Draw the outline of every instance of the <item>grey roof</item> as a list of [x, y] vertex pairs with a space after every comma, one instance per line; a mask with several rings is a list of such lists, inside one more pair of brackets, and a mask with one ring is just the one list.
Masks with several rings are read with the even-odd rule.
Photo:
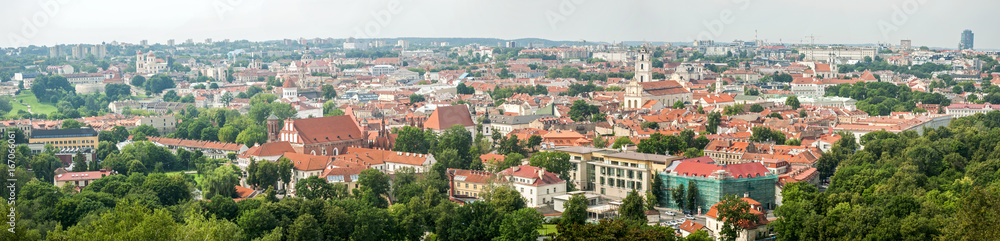
[[518, 116], [496, 115], [490, 115], [489, 118], [491, 123], [495, 124], [518, 125], [527, 124], [537, 119], [545, 117], [553, 117], [555, 116], [541, 115], [532, 115]]
[[555, 151], [568, 152], [573, 153], [586, 154], [600, 151], [605, 149], [591, 147], [581, 146], [572, 146], [570, 147], [564, 147], [553, 149]]
[[76, 128], [74, 129], [53, 129], [49, 130], [39, 129], [32, 130], [32, 138], [53, 138], [76, 137], [90, 137], [99, 135], [96, 130], [89, 128]]

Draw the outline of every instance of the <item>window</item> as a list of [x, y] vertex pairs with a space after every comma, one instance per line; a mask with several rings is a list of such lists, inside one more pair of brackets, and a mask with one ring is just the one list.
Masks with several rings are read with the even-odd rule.
[[601, 188], [600, 191], [600, 192], [602, 195], [605, 194], [605, 188]]
[[634, 171], [630, 170], [628, 170], [627, 175], [628, 173], [628, 178], [634, 178]]
[[636, 182], [636, 189], [638, 190], [642, 190], [642, 182]]
[[601, 172], [602, 176], [604, 174], [606, 174], [606, 168], [602, 166], [601, 168]]
[[603, 177], [600, 178], [600, 183], [601, 185], [605, 185], [605, 178]]
[[618, 177], [622, 177], [624, 173], [623, 174], [624, 170], [622, 169], [617, 169], [617, 175]]
[[465, 188], [469, 188], [469, 187], [468, 183], [465, 183]]

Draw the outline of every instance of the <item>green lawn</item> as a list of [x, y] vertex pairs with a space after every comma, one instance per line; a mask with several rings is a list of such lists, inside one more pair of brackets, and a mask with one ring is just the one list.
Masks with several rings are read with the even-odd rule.
[[13, 106], [15, 106], [12, 112], [15, 113], [17, 112], [18, 108], [23, 108], [27, 111], [25, 104], [31, 106], [33, 113], [38, 114], [45, 114], [47, 115], [57, 111], [57, 109], [54, 105], [45, 103], [39, 103], [37, 99], [34, 95], [30, 90], [23, 90], [16, 97], [16, 99], [21, 101], [23, 104], [12, 103]]
[[540, 233], [539, 234], [545, 236], [543, 235], [557, 234], [557, 231], [556, 226], [558, 225], [552, 224], [543, 224], [543, 228], [536, 230]]

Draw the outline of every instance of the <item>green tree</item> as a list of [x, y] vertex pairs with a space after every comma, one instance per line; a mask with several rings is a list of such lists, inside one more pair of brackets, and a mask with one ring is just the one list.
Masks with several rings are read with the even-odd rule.
[[791, 106], [793, 109], [797, 109], [800, 107], [800, 103], [797, 97], [795, 96], [790, 96], [786, 99], [785, 103], [787, 106]]
[[322, 85], [321, 89], [323, 98], [327, 100], [331, 100], [336, 98], [338, 95], [335, 88], [331, 85]]
[[694, 180], [689, 180], [687, 194], [687, 198], [685, 201], [688, 210], [692, 211], [692, 212], [696, 211], [699, 206], [699, 196], [700, 194], [697, 186]]
[[718, 130], [718, 126], [721, 124], [721, 116], [722, 115], [717, 112], [712, 112], [707, 115], [708, 120], [707, 121], [706, 126], [706, 130], [712, 134], [716, 134]]
[[[244, 240], [243, 230], [239, 226], [234, 223], [224, 219], [208, 219], [201, 215], [190, 215], [190, 213], [184, 221], [184, 225], [178, 228], [175, 238], [178, 240], [192, 241], [201, 240]], [[229, 202], [235, 205], [230, 198]]]
[[31, 159], [30, 166], [36, 178], [42, 181], [47, 182], [52, 182], [55, 174], [54, 171], [63, 165], [59, 159], [48, 153], [42, 153], [37, 155], [36, 155]]
[[416, 94], [413, 94], [409, 96], [409, 99], [410, 103], [415, 103], [424, 102], [425, 100], [424, 96]]
[[571, 118], [575, 121], [584, 121], [589, 120], [592, 115], [599, 113], [599, 108], [596, 106], [588, 104], [582, 100], [577, 100], [573, 102], [570, 108], [569, 114]]
[[71, 119], [66, 119], [68, 120], [64, 120], [62, 123], [61, 129], [75, 129], [83, 127], [84, 124], [78, 121]]
[[389, 196], [390, 181], [387, 175], [375, 169], [366, 169], [360, 173], [358, 183], [360, 187], [359, 188], [360, 193], [364, 193], [366, 195], [373, 195], [369, 201], [375, 201], [371, 204], [375, 207], [385, 208], [387, 204], [383, 196]]
[[[570, 161], [570, 157], [567, 153], [561, 152], [539, 152], [531, 156], [529, 163], [532, 166], [545, 168], [546, 171], [555, 173], [559, 175], [560, 179], [565, 180], [570, 180], [571, 178], [570, 174], [573, 165]], [[571, 183], [568, 184], [570, 190], [574, 189]]]
[[316, 218], [312, 215], [307, 213], [299, 216], [292, 225], [288, 227], [288, 240], [295, 241], [320, 240], [324, 240], [323, 235], [323, 231]]
[[744, 225], [751, 226], [755, 225], [758, 221], [756, 215], [750, 213], [750, 204], [743, 200], [733, 195], [726, 195], [716, 206], [718, 213], [718, 220], [723, 220], [722, 228], [720, 232], [721, 236], [721, 240], [731, 241], [735, 241], [738, 237], [739, 232], [745, 229]]
[[657, 206], [664, 200], [666, 200], [664, 196], [664, 190], [665, 192], [664, 185], [662, 178], [657, 174], [653, 174], [651, 178], [651, 183], [649, 189], [657, 202], [653, 203], [653, 205]]
[[146, 80], [146, 79], [144, 76], [140, 75], [136, 75], [132, 77], [130, 82], [131, 84], [132, 85], [138, 87], [143, 87]]
[[146, 136], [149, 137], [160, 136], [159, 131], [155, 128], [149, 125], [144, 124], [137, 127], [131, 132], [134, 134], [139, 133], [143, 133], [145, 137]]
[[405, 126], [398, 130], [395, 144], [393, 148], [393, 151], [427, 154], [431, 147], [431, 142], [428, 140], [429, 136], [433, 136], [433, 133], [428, 133], [418, 128], [410, 126]]
[[684, 210], [685, 208], [685, 202], [687, 198], [685, 193], [686, 191], [684, 184], [678, 184], [678, 186], [672, 189], [671, 192], [671, 196], [678, 209]]
[[47, 238], [55, 240], [176, 240], [178, 225], [168, 210], [164, 209], [158, 209], [152, 210], [144, 206], [127, 202], [117, 203], [113, 210], [103, 213], [87, 224], [71, 226], [64, 231], [56, 230], [49, 234]]
[[239, 181], [237, 175], [233, 170], [233, 169], [227, 166], [221, 166], [216, 168], [205, 176], [203, 181], [200, 183], [200, 187], [204, 192], [205, 198], [210, 198], [216, 195], [220, 195], [226, 197], [235, 197], [236, 193], [235, 186], [239, 185]]
[[293, 164], [291, 162], [288, 158], [283, 157], [278, 159], [278, 176], [282, 182], [282, 189], [287, 190], [287, 186], [291, 181]]
[[83, 154], [78, 151], [75, 156], [71, 159], [73, 159], [73, 166], [72, 171], [75, 172], [80, 172], [87, 171], [88, 167], [89, 167]]
[[543, 221], [542, 215], [532, 208], [522, 208], [510, 213], [505, 214], [499, 228], [499, 236], [494, 238], [493, 240], [500, 241], [533, 241], [538, 239], [539, 234], [537, 229], [540, 228]]
[[561, 225], [565, 226], [578, 225], [582, 225], [586, 223], [587, 215], [588, 201], [586, 197], [582, 194], [574, 194], [566, 201], [564, 205], [565, 209], [562, 214]]
[[526, 208], [526, 202], [519, 192], [518, 192], [512, 187], [506, 185], [502, 185], [486, 189], [482, 195], [485, 201], [495, 207], [498, 213], [510, 213], [522, 208]]
[[618, 138], [617, 138], [613, 144], [612, 143], [612, 148], [614, 149], [618, 149], [626, 145], [634, 145], [634, 144], [629, 137], [623, 136]]
[[625, 199], [623, 199], [621, 207], [619, 209], [620, 218], [626, 221], [630, 222], [643, 223], [643, 224], [648, 222], [645, 213], [646, 209], [643, 197], [635, 190], [631, 190], [628, 194]]
[[558, 241], [579, 240], [593, 241], [602, 240], [610, 240], [663, 241], [670, 241], [678, 239], [672, 229], [668, 227], [649, 226], [644, 223], [641, 224], [621, 219], [603, 219], [598, 224], [574, 226], [572, 227], [558, 226], [559, 235], [554, 238]]
[[683, 101], [676, 101], [673, 105], [672, 107], [675, 109], [685, 109], [685, 105]]

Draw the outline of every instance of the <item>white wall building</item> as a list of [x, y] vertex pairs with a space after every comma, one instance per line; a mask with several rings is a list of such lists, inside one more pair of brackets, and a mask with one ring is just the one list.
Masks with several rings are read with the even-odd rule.
[[538, 207], [555, 203], [555, 196], [566, 195], [566, 181], [560, 179], [557, 174], [545, 171], [545, 169], [526, 165], [522, 165], [508, 168], [502, 171], [497, 175], [511, 184], [514, 189], [519, 192], [524, 199], [528, 207]]

